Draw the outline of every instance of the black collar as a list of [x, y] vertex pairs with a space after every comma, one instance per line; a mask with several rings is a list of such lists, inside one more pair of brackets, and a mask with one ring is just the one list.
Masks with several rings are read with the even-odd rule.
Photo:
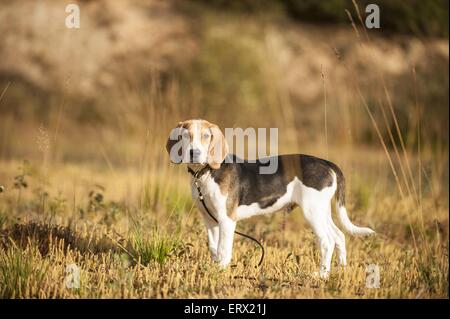
[[193, 177], [197, 179], [201, 177], [203, 175], [208, 171], [212, 169], [211, 168], [208, 164], [201, 169], [196, 172], [192, 169], [193, 168], [188, 167], [188, 171]]

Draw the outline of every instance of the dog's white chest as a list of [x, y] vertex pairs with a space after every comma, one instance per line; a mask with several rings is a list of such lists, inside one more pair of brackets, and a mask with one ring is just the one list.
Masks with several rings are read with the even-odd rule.
[[204, 208], [199, 198], [198, 186], [200, 189], [201, 193], [203, 196], [203, 200], [211, 214], [217, 218], [223, 217], [227, 215], [226, 206], [227, 196], [223, 195], [218, 184], [210, 177], [202, 177], [195, 182], [193, 178], [191, 181], [191, 191], [192, 199], [196, 202], [198, 207], [204, 212]]

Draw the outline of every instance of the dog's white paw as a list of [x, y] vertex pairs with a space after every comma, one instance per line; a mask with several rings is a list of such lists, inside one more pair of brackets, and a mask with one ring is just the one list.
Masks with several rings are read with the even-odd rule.
[[329, 277], [329, 271], [323, 270], [322, 270], [318, 272], [313, 272], [312, 276], [317, 279], [327, 280]]
[[220, 258], [220, 256], [218, 256], [214, 261], [217, 263], [218, 267], [222, 269], [226, 269], [229, 265], [231, 261], [231, 258]]

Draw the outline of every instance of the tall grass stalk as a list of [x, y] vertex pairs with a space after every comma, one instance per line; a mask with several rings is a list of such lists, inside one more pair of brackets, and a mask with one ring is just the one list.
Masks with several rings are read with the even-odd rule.
[[[402, 133], [401, 132], [396, 113], [395, 112], [390, 94], [388, 89], [386, 83], [384, 76], [381, 71], [377, 68], [376, 73], [381, 81], [386, 100], [389, 107], [389, 110], [393, 120], [395, 127], [397, 135], [399, 139], [402, 150], [404, 161], [406, 165], [407, 171], [409, 175], [411, 186], [413, 190], [414, 195], [414, 199], [418, 204], [418, 197], [412, 172], [409, 160]], [[366, 28], [359, 8], [355, 0], [352, 0], [354, 6], [357, 13], [358, 18], [364, 33], [367, 43], [371, 43], [371, 39], [368, 33]], [[372, 52], [367, 47], [364, 42], [360, 40], [362, 46], [372, 57]], [[404, 164], [400, 160], [398, 164], [402, 167]], [[396, 143], [393, 144], [394, 149], [396, 149]], [[356, 27], [353, 22], [354, 28]]]
[[[403, 191], [400, 180], [390, 155], [383, 137], [378, 124], [372, 112], [369, 107], [365, 98], [361, 91], [358, 78], [353, 71], [349, 70], [349, 72], [354, 79], [357, 91], [362, 103], [368, 114], [385, 153], [394, 176], [402, 199], [404, 203], [406, 203], [405, 198], [406, 199], [405, 193]], [[412, 219], [409, 213], [408, 216], [408, 222], [416, 254], [418, 256], [418, 249], [416, 237], [414, 229], [412, 225]], [[353, 28], [360, 42], [361, 47], [362, 47], [366, 50], [368, 50], [359, 36], [359, 32], [351, 14], [347, 9], [346, 12], [351, 22]], [[363, 24], [363, 29], [366, 35], [366, 39], [368, 39], [367, 31], [366, 31], [360, 14], [359, 9], [355, 1], [353, 0], [354, 5], [361, 23]], [[379, 75], [382, 79], [383, 86], [385, 94], [389, 97], [386, 85], [382, 74], [378, 72]], [[393, 116], [395, 122], [397, 122], [395, 112], [392, 107], [391, 115]], [[390, 98], [388, 98], [388, 104], [391, 106]], [[400, 160], [399, 165], [401, 166], [404, 164]], [[407, 156], [406, 152], [405, 150], [404, 155]], [[396, 132], [401, 135], [400, 131]]]
[[[413, 199], [416, 205], [415, 210], [418, 215], [420, 223], [419, 232], [424, 243], [428, 254], [431, 254], [425, 232], [425, 226], [423, 220], [423, 215], [421, 201], [421, 189], [420, 185], [421, 181], [421, 171], [419, 167], [419, 192], [417, 191], [414, 180], [407, 150], [405, 144], [403, 136], [401, 132], [399, 124], [393, 105], [392, 100], [383, 75], [381, 71], [377, 70], [378, 77], [380, 78], [391, 116], [395, 125], [396, 132], [401, 146], [404, 163], [399, 161], [400, 166], [406, 165], [406, 170], [409, 176], [409, 181], [414, 195]], [[355, 0], [352, 0], [354, 6], [357, 12], [360, 23], [364, 31], [367, 43], [371, 43], [371, 39], [364, 24], [361, 13]], [[414, 93], [416, 108], [416, 114], [418, 109], [417, 88], [417, 79], [414, 67], [412, 76], [414, 84]], [[420, 162], [420, 147], [418, 151], [419, 160]], [[420, 111], [418, 114], [418, 120], [420, 123]], [[397, 145], [393, 144], [395, 150]], [[418, 124], [418, 130], [421, 127]], [[404, 181], [407, 185], [408, 182]], [[418, 132], [420, 135], [420, 130]], [[369, 49], [369, 53], [371, 53]]]
[[324, 105], [324, 128], [325, 138], [326, 154], [327, 158], [329, 157], [328, 150], [328, 134], [327, 115], [327, 93], [326, 89], [325, 76], [323, 68], [323, 65], [321, 65], [321, 74], [323, 85]]

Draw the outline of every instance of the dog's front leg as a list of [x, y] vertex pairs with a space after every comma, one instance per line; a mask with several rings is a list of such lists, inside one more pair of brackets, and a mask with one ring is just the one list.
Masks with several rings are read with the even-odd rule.
[[217, 252], [219, 237], [219, 225], [209, 216], [205, 214], [203, 216], [205, 225], [207, 230], [208, 244], [209, 249], [213, 261], [218, 261], [217, 256]]
[[236, 226], [236, 222], [231, 219], [226, 215], [219, 218], [218, 223], [219, 221], [219, 236], [217, 256], [217, 260], [222, 268], [225, 268], [230, 262], [232, 258], [232, 251], [233, 245], [234, 233]]

